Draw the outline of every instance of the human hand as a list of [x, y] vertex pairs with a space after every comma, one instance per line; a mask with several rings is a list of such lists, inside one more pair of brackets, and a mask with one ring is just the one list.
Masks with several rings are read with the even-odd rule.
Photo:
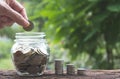
[[0, 0], [0, 28], [2, 28], [6, 26], [11, 26], [14, 22], [15, 24], [15, 22], [24, 27], [30, 26], [29, 25], [29, 24], [25, 9], [22, 5], [15, 0]]

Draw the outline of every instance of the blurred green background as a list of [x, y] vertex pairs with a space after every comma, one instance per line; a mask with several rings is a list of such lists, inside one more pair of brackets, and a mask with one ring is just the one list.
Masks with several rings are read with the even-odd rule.
[[[116, 69], [120, 68], [120, 0], [19, 0], [23, 5], [26, 9], [28, 16], [29, 19], [34, 22], [35, 26], [34, 30], [31, 32], [45, 32], [47, 36], [47, 40], [51, 50], [50, 60], [48, 64], [48, 66], [51, 70], [54, 66], [54, 59], [63, 59], [65, 62], [65, 64], [69, 63], [73, 63], [76, 67], [80, 68], [95, 69]], [[14, 69], [11, 59], [11, 55], [10, 52], [11, 48], [14, 43], [14, 39], [15, 33], [20, 32], [24, 32], [23, 28], [20, 26], [16, 24], [15, 24], [11, 27], [7, 27], [3, 29], [0, 29], [0, 69]]]

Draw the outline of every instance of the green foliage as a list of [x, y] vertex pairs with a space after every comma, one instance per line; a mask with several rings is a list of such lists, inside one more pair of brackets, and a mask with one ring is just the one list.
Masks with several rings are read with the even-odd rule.
[[113, 4], [115, 5], [111, 5], [107, 7], [108, 10], [112, 12], [120, 12], [120, 5], [118, 4]]
[[14, 69], [13, 63], [11, 59], [11, 57], [7, 57], [9, 58], [1, 59], [0, 60], [0, 69], [8, 70], [13, 69]]
[[[43, 0], [39, 3], [35, 5], [37, 5], [31, 17], [31, 19], [35, 20], [39, 18], [43, 20], [44, 20], [44, 32], [45, 30], [48, 36], [53, 39], [55, 43], [58, 42], [62, 42], [64, 47], [70, 50], [71, 57], [75, 60], [77, 57], [77, 56], [83, 54], [81, 53], [85, 53], [89, 54], [90, 58], [91, 59], [95, 59], [94, 62], [97, 63], [96, 67], [93, 68], [109, 68], [109, 66], [106, 64], [114, 64], [109, 61], [113, 61], [112, 56], [114, 56], [112, 51], [120, 41], [120, 22], [119, 24], [120, 18], [119, 12], [120, 10], [120, 1], [118, 0], [83, 0], [51, 0]], [[99, 51], [101, 50], [105, 49], [104, 50], [106, 51]], [[32, 2], [37, 2], [38, 0], [34, 1]], [[96, 62], [100, 60], [102, 61], [98, 62]], [[112, 68], [114, 67], [112, 66], [110, 67]]]
[[11, 50], [12, 44], [13, 44], [11, 40], [6, 37], [1, 37], [0, 42], [0, 60], [3, 59], [7, 58], [11, 56]]

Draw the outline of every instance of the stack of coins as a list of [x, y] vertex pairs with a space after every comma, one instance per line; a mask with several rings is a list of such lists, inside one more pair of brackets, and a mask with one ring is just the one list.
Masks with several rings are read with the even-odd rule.
[[77, 70], [77, 75], [82, 75], [80, 76], [85, 75], [85, 71], [87, 70], [79, 68]]
[[63, 73], [63, 60], [59, 59], [55, 59], [55, 74], [58, 75], [62, 75]]
[[67, 64], [67, 74], [70, 75], [75, 75], [75, 66], [72, 64]]
[[25, 27], [22, 28], [26, 31], [31, 31], [34, 27], [34, 23], [33, 25], [32, 21], [28, 20], [30, 24], [29, 26]]

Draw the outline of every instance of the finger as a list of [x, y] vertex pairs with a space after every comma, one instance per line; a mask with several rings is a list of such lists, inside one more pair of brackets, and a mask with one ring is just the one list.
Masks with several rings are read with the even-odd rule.
[[24, 9], [23, 8], [20, 12], [20, 13], [24, 18], [28, 20], [27, 13], [26, 15], [26, 10]]
[[0, 21], [0, 29], [2, 29], [4, 27]]
[[5, 22], [7, 23], [3, 23], [1, 24], [5, 27], [8, 26], [12, 26], [14, 22]]
[[15, 0], [9, 5], [13, 8], [13, 9], [21, 14], [24, 18], [28, 20], [28, 19], [25, 8], [18, 2]]
[[0, 25], [0, 29], [4, 28], [4, 26]]
[[12, 21], [7, 23], [3, 26], [12, 26], [14, 22]]
[[6, 7], [8, 7], [6, 11], [6, 15], [12, 19], [14, 21], [20, 25], [23, 25], [21, 26], [25, 27], [29, 26], [29, 22], [20, 14], [8, 6]]
[[1, 22], [3, 22], [3, 23], [8, 21], [9, 18], [3, 15], [4, 16], [0, 16]]
[[5, 26], [3, 27], [7, 26], [11, 26], [14, 22], [14, 21], [7, 17], [4, 17], [5, 20], [3, 22], [3, 18], [1, 19], [0, 20], [0, 24], [3, 26], [1, 27]]
[[12, 26], [14, 22], [13, 20], [9, 19], [4, 23], [4, 26]]

